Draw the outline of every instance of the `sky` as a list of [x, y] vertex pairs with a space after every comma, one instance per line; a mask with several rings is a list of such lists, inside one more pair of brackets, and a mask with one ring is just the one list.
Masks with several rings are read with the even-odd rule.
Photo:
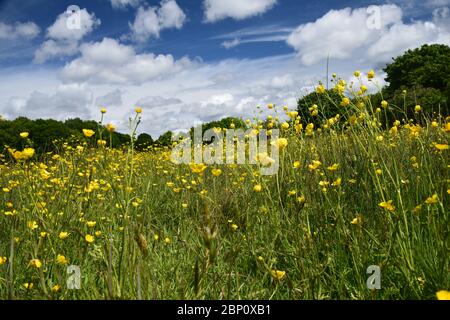
[[326, 64], [329, 56], [329, 71], [350, 82], [357, 81], [352, 75], [355, 70], [366, 72], [373, 69], [377, 72], [376, 84], [385, 85], [382, 69], [395, 57], [407, 50], [426, 44], [440, 43], [450, 45], [450, 0], [374, 0], [370, 1], [324, 0], [38, 0], [0, 0], [0, 115], [7, 119], [19, 117], [65, 119], [77, 117], [98, 120], [101, 108], [107, 108], [106, 121], [115, 124], [121, 132], [128, 132], [128, 121], [136, 105], [143, 108], [143, 117], [139, 130], [156, 137], [168, 130], [176, 131], [185, 130], [195, 125], [229, 116], [248, 118], [255, 115], [258, 107], [270, 103], [295, 108], [297, 99], [311, 91], [318, 82], [326, 80]]

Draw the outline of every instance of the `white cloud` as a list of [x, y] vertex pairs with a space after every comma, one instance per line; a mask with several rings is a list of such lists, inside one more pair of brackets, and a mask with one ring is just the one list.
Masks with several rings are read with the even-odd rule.
[[123, 102], [122, 99], [122, 91], [119, 89], [115, 89], [115, 90], [108, 93], [95, 99], [95, 105], [98, 107], [112, 107], [121, 106]]
[[141, 0], [110, 0], [112, 7], [116, 9], [123, 9], [129, 6], [133, 7], [137, 7], [141, 2]]
[[222, 45], [225, 49], [229, 49], [233, 48], [237, 46], [241, 43], [240, 39], [236, 38], [232, 40], [223, 41]]
[[0, 22], [0, 40], [13, 40], [21, 38], [32, 39], [38, 36], [40, 32], [40, 29], [35, 23], [31, 22], [22, 23], [18, 22], [13, 25], [9, 25], [2, 22]]
[[219, 35], [210, 39], [212, 40], [221, 39], [225, 40], [220, 45], [226, 49], [230, 49], [238, 46], [242, 44], [251, 43], [265, 42], [269, 42], [286, 41], [291, 32], [295, 29], [292, 28], [284, 27], [277, 25], [267, 25], [265, 26], [251, 27], [242, 29], [232, 32]]
[[59, 85], [55, 93], [51, 95], [37, 91], [33, 91], [27, 98], [12, 97], [9, 101], [5, 110], [6, 115], [10, 117], [25, 116], [33, 119], [40, 118], [51, 118], [61, 120], [76, 117], [89, 118], [93, 99], [93, 93], [85, 85], [71, 84], [69, 85]]
[[130, 24], [133, 39], [140, 42], [144, 42], [153, 37], [159, 38], [160, 32], [164, 29], [168, 29], [172, 28], [181, 29], [186, 19], [186, 16], [175, 0], [161, 0], [159, 8], [153, 7], [143, 8], [145, 7], [139, 7], [134, 21], [132, 25]]
[[191, 63], [187, 58], [176, 61], [172, 55], [155, 55], [151, 53], [137, 54], [133, 47], [122, 44], [115, 40], [109, 38], [105, 38], [100, 42], [82, 44], [80, 49], [82, 56], [65, 65], [60, 75], [65, 83], [75, 82], [80, 83], [84, 82], [101, 83], [139, 85], [147, 81], [159, 78], [181, 70]]
[[355, 56], [358, 52], [370, 59], [374, 59], [381, 63], [407, 49], [427, 43], [450, 43], [448, 27], [440, 27], [434, 23], [417, 21], [410, 24], [404, 24], [402, 20], [402, 9], [395, 5], [384, 5], [379, 7], [380, 11], [379, 28], [368, 27], [368, 22], [372, 17], [368, 8], [332, 10], [314, 22], [301, 25], [289, 36], [287, 43], [296, 49], [301, 60], [304, 64], [309, 65], [319, 62], [327, 57], [343, 59]]
[[261, 14], [269, 10], [276, 4], [277, 0], [205, 0], [203, 1], [204, 8], [205, 20], [208, 22], [215, 22], [229, 17], [238, 20], [244, 19]]
[[44, 42], [41, 47], [36, 50], [34, 57], [34, 62], [38, 63], [42, 63], [46, 61], [52, 57], [56, 57], [69, 56], [76, 54], [78, 51], [78, 42], [61, 42], [55, 41], [50, 39]]
[[159, 96], [148, 96], [137, 101], [135, 105], [142, 107], [146, 109], [151, 109], [159, 107], [167, 107], [173, 105], [177, 105], [182, 103], [182, 100], [173, 97], [167, 98]]
[[279, 89], [287, 87], [291, 87], [294, 83], [293, 76], [290, 74], [285, 74], [287, 75], [280, 76], [276, 76], [273, 78], [272, 79], [270, 85], [274, 88]]
[[80, 28], [67, 28], [67, 22], [69, 15], [65, 12], [59, 15], [55, 21], [47, 30], [47, 40], [36, 50], [34, 60], [35, 63], [43, 63], [48, 60], [55, 58], [65, 57], [73, 55], [78, 52], [79, 43], [85, 36], [89, 34], [97, 27], [101, 24], [100, 20], [96, 18], [94, 13], [90, 14], [86, 9], [81, 9], [78, 13], [80, 16]]

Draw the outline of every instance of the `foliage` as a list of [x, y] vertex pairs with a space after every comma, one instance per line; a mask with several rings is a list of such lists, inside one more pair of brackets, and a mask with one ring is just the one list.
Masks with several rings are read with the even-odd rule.
[[394, 59], [392, 63], [386, 66], [384, 70], [387, 74], [386, 81], [390, 83], [387, 89], [390, 92], [394, 92], [402, 87], [411, 87], [419, 86], [427, 88], [434, 88], [443, 91], [450, 89], [450, 46], [435, 44], [433, 45], [424, 45], [420, 48], [409, 50], [402, 55]]

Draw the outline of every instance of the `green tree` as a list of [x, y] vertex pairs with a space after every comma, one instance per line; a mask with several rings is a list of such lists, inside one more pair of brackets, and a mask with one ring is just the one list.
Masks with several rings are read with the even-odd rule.
[[139, 135], [135, 143], [135, 146], [138, 151], [143, 151], [154, 143], [153, 139], [150, 134], [145, 133], [143, 133]]
[[448, 90], [450, 85], [450, 46], [436, 44], [434, 45], [423, 45], [422, 47], [407, 51], [402, 55], [393, 59], [392, 63], [386, 66], [384, 70], [387, 74], [386, 81], [390, 83], [386, 89], [391, 93], [403, 87], [407, 87], [411, 88], [417, 86], [421, 86], [427, 88], [434, 88], [443, 91]]

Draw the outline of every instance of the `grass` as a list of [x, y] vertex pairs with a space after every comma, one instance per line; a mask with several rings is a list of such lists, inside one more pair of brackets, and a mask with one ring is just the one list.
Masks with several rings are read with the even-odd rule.
[[[334, 122], [324, 118], [325, 125], [317, 130], [301, 131], [295, 113], [289, 128], [281, 134], [288, 139], [288, 147], [281, 151], [279, 173], [273, 176], [259, 176], [259, 167], [248, 165], [209, 166], [197, 174], [187, 165], [175, 165], [170, 160], [170, 149], [155, 146], [140, 154], [132, 149], [116, 150], [98, 146], [88, 138], [76, 149], [66, 144], [60, 152], [15, 162], [5, 157], [0, 167], [0, 299], [435, 299], [437, 291], [450, 289], [449, 193], [450, 189], [448, 140], [450, 128], [443, 115], [435, 119], [422, 119], [422, 126], [406, 121], [395, 125], [396, 129], [383, 130], [378, 122], [384, 114], [352, 102]], [[381, 268], [381, 290], [368, 290], [366, 268], [375, 264]], [[67, 265], [78, 265], [81, 270], [81, 290], [67, 289]], [[131, 127], [133, 132], [141, 118], [138, 112]], [[263, 186], [260, 192], [253, 190], [256, 184]], [[60, 239], [61, 231], [70, 234], [64, 239]]]

